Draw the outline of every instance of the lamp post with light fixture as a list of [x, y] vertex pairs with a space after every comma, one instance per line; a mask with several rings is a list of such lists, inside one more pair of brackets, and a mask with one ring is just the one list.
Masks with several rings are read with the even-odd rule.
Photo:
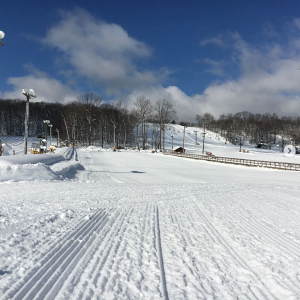
[[116, 148], [116, 136], [115, 132], [117, 124], [118, 123], [112, 120], [110, 121], [113, 123], [114, 133], [114, 149], [113, 149], [115, 152]]
[[50, 129], [50, 147], [52, 144], [52, 129], [53, 125], [51, 124], [48, 125], [48, 126]]
[[35, 94], [33, 89], [22, 89], [22, 94], [26, 96], [26, 104], [25, 121], [25, 126], [24, 143], [24, 154], [27, 154], [27, 148], [28, 130], [29, 112], [29, 100], [38, 96]]
[[56, 129], [57, 135], [57, 147], [59, 147], [59, 131], [60, 130]]
[[199, 144], [197, 142], [197, 132], [199, 131], [194, 131], [195, 133], [195, 145]]
[[[204, 132], [206, 131], [202, 132], [203, 142], [202, 154], [204, 154], [204, 146], [205, 136], [206, 132]], [[204, 130], [205, 130], [205, 129], [204, 128]]]
[[48, 120], [44, 120], [43, 122], [45, 125], [45, 138], [47, 141], [47, 127], [49, 123], [50, 125], [50, 121]]
[[237, 136], [235, 140], [236, 143], [239, 142], [239, 147], [240, 145], [239, 152], [241, 152], [241, 148], [242, 144], [243, 136]]

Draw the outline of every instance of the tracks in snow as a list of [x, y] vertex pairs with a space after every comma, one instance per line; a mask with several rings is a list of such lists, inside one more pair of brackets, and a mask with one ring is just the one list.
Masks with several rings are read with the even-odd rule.
[[169, 298], [168, 295], [167, 286], [166, 282], [164, 265], [163, 258], [161, 242], [160, 230], [159, 221], [159, 210], [157, 206], [156, 208], [156, 227], [155, 225], [156, 232], [155, 230], [156, 236], [156, 244], [157, 248], [159, 265], [161, 273], [161, 288], [163, 292], [163, 298], [166, 300], [170, 299]]
[[77, 226], [77, 228], [57, 241], [51, 246], [48, 254], [36, 265], [16, 284], [6, 293], [3, 299], [13, 299], [17, 300], [36, 299], [54, 299], [57, 293], [67, 277], [76, 266], [78, 262], [89, 248], [97, 236], [108, 221], [108, 214], [102, 209], [95, 213], [91, 219], [84, 221]]
[[160, 210], [163, 217], [162, 224], [164, 235], [162, 246], [164, 250], [164, 256], [166, 275], [166, 279], [168, 286], [168, 291], [170, 299], [208, 299], [212, 298], [235, 299], [240, 297], [244, 299], [267, 299], [272, 300], [277, 299], [261, 277], [256, 273], [232, 246], [218, 231], [211, 222], [198, 208], [190, 197], [188, 198], [182, 198], [180, 202], [171, 206], [167, 205]]
[[129, 205], [125, 207], [112, 209], [97, 209], [89, 220], [83, 219], [66, 234], [62, 235], [55, 241], [47, 245], [49, 250], [45, 256], [38, 259], [33, 267], [3, 295], [3, 300], [14, 299], [14, 300], [91, 299], [100, 296], [106, 298], [112, 295], [123, 298], [138, 299], [142, 297], [146, 299], [161, 297], [168, 299], [161, 246], [158, 208], [154, 205], [146, 205], [142, 204], [133, 206]]
[[[296, 200], [284, 210], [284, 199], [278, 204], [282, 214], [277, 218], [277, 209], [272, 202], [263, 201], [256, 197], [259, 193], [251, 191], [221, 191], [198, 196], [195, 191], [188, 192], [177, 189], [175, 197], [167, 191], [163, 197], [164, 201], [135, 201], [141, 197], [131, 194], [131, 198], [121, 199], [110, 209], [98, 208], [88, 221], [83, 219], [71, 228], [69, 233], [60, 235], [55, 242], [46, 242], [43, 247], [49, 249], [45, 257], [36, 252], [36, 265], [8, 290], [1, 299], [95, 299], [99, 298], [136, 299], [218, 299], [282, 299], [298, 295], [300, 290], [300, 281], [291, 271], [292, 267], [273, 261], [279, 258], [274, 248], [284, 244], [281, 257], [293, 258], [297, 256], [296, 250], [297, 242], [290, 235], [282, 235], [275, 241], [276, 222], [272, 226], [271, 221], [278, 220], [277, 227], [285, 227], [296, 231], [299, 225], [297, 218]], [[251, 202], [247, 200], [250, 194], [256, 196]], [[284, 221], [287, 216], [291, 216], [292, 222]], [[154, 194], [144, 192], [150, 198]], [[254, 214], [260, 218], [256, 219], [251, 218]], [[232, 192], [236, 197], [227, 196]], [[275, 257], [269, 257], [270, 252]], [[290, 243], [292, 248], [287, 249]]]
[[298, 295], [300, 294], [300, 282], [298, 266], [300, 246], [299, 241], [299, 221], [296, 212], [299, 211], [299, 202], [287, 197], [283, 198], [280, 193], [273, 192], [267, 200], [264, 196], [264, 190], [261, 191], [254, 191], [251, 200], [243, 193], [237, 196], [235, 201], [224, 198], [223, 195], [215, 195], [213, 201], [207, 199], [198, 202], [199, 207], [204, 211], [206, 216], [212, 216], [216, 223], [223, 227], [227, 228], [227, 233], [234, 242], [235, 247], [242, 249], [246, 254], [249, 261], [255, 262], [255, 269], [259, 269], [265, 273], [271, 266], [272, 276], [267, 273], [260, 278], [269, 277], [270, 286], [277, 286], [276, 293]]

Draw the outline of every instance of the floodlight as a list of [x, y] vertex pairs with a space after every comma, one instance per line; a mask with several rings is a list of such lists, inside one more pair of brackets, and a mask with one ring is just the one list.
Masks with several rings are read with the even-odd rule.
[[4, 38], [5, 34], [3, 31], [0, 31], [0, 44], [2, 47], [4, 45], [2, 41], [1, 40]]
[[36, 98], [37, 96], [34, 91], [33, 89], [22, 89], [22, 93], [26, 96], [29, 96], [31, 98]]
[[[32, 89], [22, 89], [23, 96], [24, 95], [25, 95], [27, 99], [26, 100], [26, 105], [25, 122], [25, 127], [24, 144], [24, 154], [27, 154], [27, 147], [28, 129], [29, 111], [29, 100], [32, 98], [36, 98], [37, 96], [34, 92], [34, 90]], [[1, 30], [0, 32], [0, 36], [4, 37], [4, 33], [2, 34]]]

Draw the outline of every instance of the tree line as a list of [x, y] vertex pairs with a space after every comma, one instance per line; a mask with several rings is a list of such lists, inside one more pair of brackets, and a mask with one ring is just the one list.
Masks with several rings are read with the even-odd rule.
[[[30, 102], [29, 127], [29, 136], [44, 135], [45, 125], [42, 120], [50, 120], [52, 126], [52, 134], [55, 138], [57, 129], [62, 140], [70, 142], [74, 141], [81, 145], [92, 145], [97, 144], [103, 147], [104, 143], [113, 144], [118, 148], [132, 146], [142, 149], [150, 148], [164, 149], [165, 133], [166, 124], [175, 123], [177, 119], [176, 112], [171, 102], [165, 99], [159, 100], [154, 103], [148, 98], [141, 96], [136, 99], [133, 109], [129, 110], [121, 101], [114, 105], [106, 103], [101, 96], [94, 93], [88, 93], [78, 96], [78, 100], [64, 105], [60, 103]], [[260, 141], [275, 143], [278, 136], [291, 140], [297, 145], [300, 143], [300, 117], [279, 117], [275, 114], [256, 114], [246, 111], [233, 114], [221, 115], [216, 119], [211, 113], [197, 114], [195, 120], [198, 126], [217, 132], [231, 143], [235, 143], [241, 135], [244, 139], [256, 144]], [[0, 100], [0, 136], [24, 136], [25, 101], [16, 99], [12, 100]], [[181, 125], [189, 126], [192, 124], [185, 122], [180, 122]], [[150, 128], [149, 123], [153, 124]]]
[[275, 113], [271, 114], [270, 113], [262, 114], [254, 114], [248, 111], [244, 111], [233, 114], [222, 115], [216, 120], [213, 115], [209, 113], [205, 113], [202, 115], [196, 115], [195, 119], [199, 127], [210, 129], [218, 133], [232, 143], [236, 143], [239, 137], [243, 137], [243, 139], [248, 141], [253, 144], [258, 144], [260, 141], [271, 144], [275, 144], [280, 135], [281, 140], [290, 140], [297, 146], [300, 142], [300, 117], [278, 117]]
[[[49, 120], [52, 125], [52, 134], [53, 138], [57, 135], [56, 130], [58, 130], [61, 139], [66, 142], [76, 143], [82, 145], [93, 145], [97, 144], [103, 147], [105, 143], [113, 144], [118, 148], [130, 146], [138, 147], [140, 149], [145, 149], [149, 147], [160, 149], [164, 148], [164, 140], [165, 126], [173, 120], [177, 119], [175, 110], [172, 103], [165, 99], [159, 100], [154, 104], [144, 96], [138, 97], [134, 104], [134, 108], [130, 110], [120, 101], [115, 105], [105, 103], [102, 97], [92, 92], [79, 96], [77, 100], [67, 104], [38, 102], [34, 101], [30, 102], [29, 125], [29, 136], [33, 136], [44, 135], [45, 129], [44, 120]], [[0, 135], [5, 136], [23, 136], [25, 130], [24, 126], [25, 114], [25, 101], [16, 99], [12, 100], [6, 100], [0, 99]], [[149, 127], [148, 125], [149, 121], [155, 125]], [[148, 144], [148, 136], [152, 137]]]

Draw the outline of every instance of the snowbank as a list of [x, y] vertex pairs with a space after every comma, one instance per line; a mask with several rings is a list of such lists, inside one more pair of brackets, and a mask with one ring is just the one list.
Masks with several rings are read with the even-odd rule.
[[49, 168], [51, 167], [45, 166], [47, 165], [40, 163], [36, 163], [38, 164], [31, 164], [15, 165], [3, 167], [4, 166], [0, 167], [0, 182], [12, 181], [15, 182], [24, 181], [47, 180], [59, 180], [60, 176], [56, 173]]
[[67, 158], [63, 155], [59, 154], [39, 154], [41, 155], [35, 154], [28, 154], [26, 155], [1, 156], [0, 159], [0, 166], [10, 166], [14, 165], [31, 164], [36, 164], [40, 162], [44, 164], [49, 165], [66, 159]]

